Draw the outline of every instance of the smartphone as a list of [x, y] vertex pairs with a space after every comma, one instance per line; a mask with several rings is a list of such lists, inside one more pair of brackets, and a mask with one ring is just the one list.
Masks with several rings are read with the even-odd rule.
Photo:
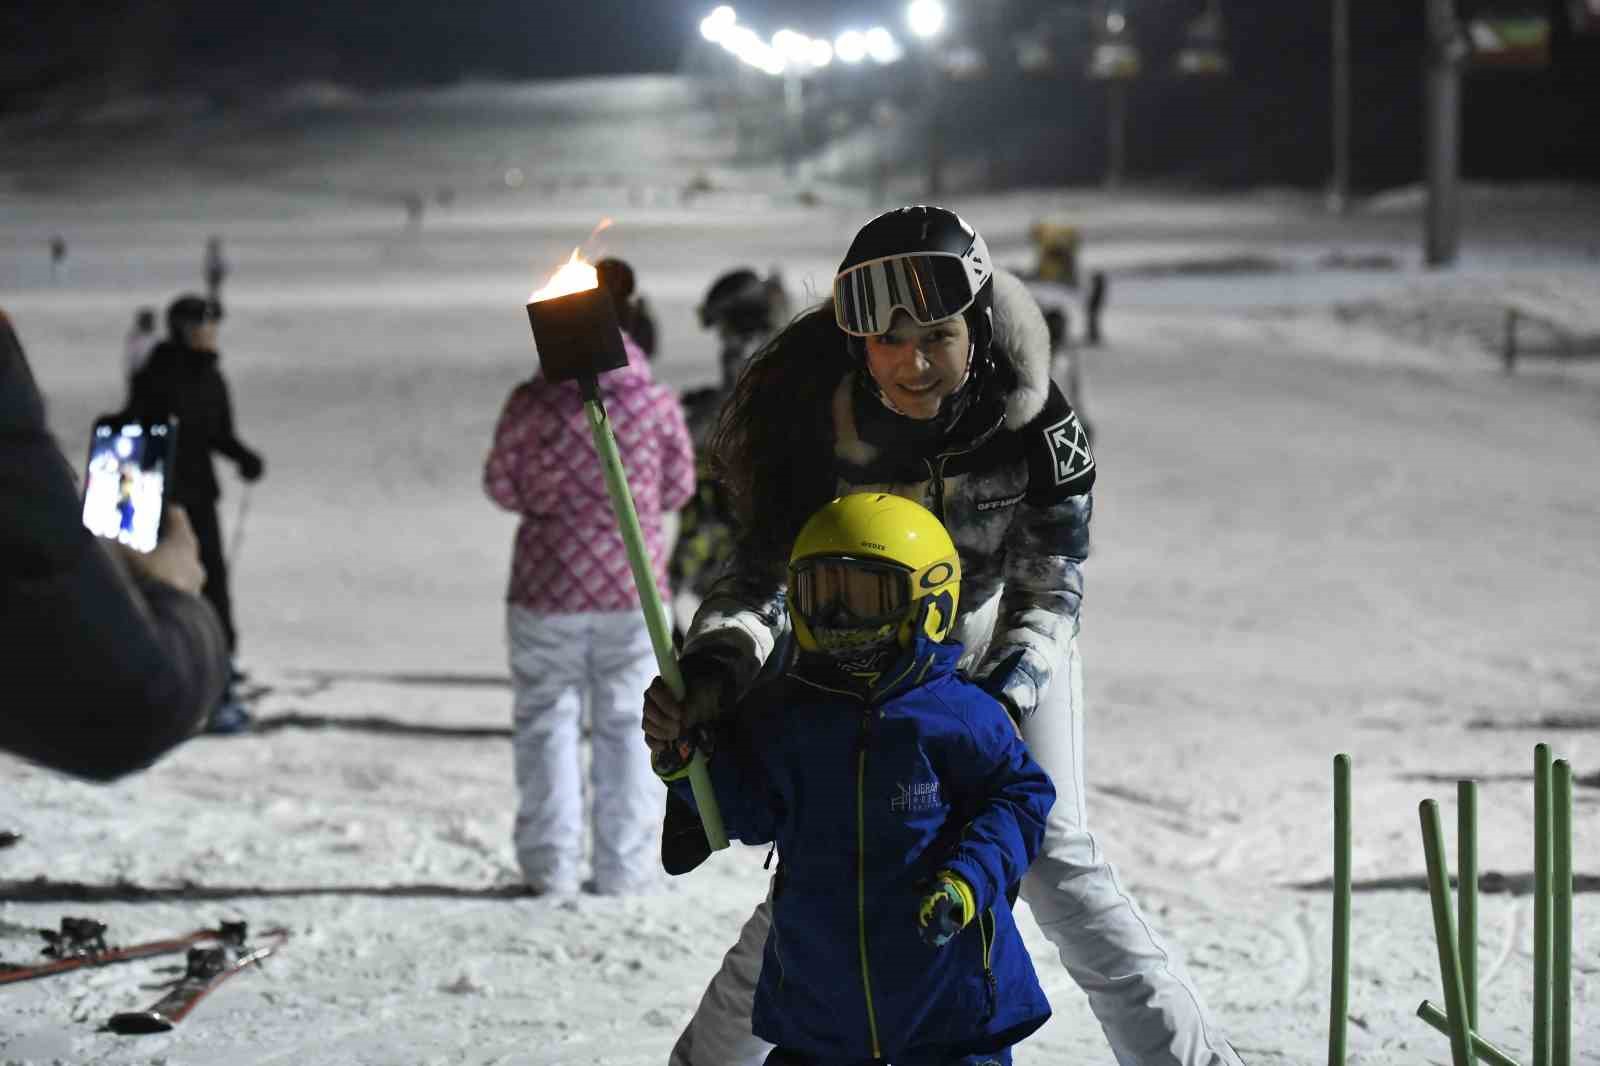
[[83, 525], [96, 535], [117, 541], [144, 553], [157, 547], [177, 442], [177, 420], [145, 421], [105, 415], [95, 422], [90, 443], [83, 495]]

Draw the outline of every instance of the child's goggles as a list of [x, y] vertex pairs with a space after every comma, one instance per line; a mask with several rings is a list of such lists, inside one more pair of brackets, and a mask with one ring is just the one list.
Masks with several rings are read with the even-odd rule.
[[832, 629], [877, 627], [901, 619], [910, 601], [910, 572], [906, 568], [874, 559], [861, 559], [844, 556], [829, 556], [802, 560], [792, 565], [789, 594], [794, 608], [810, 625]]
[[973, 303], [984, 278], [979, 267], [967, 259], [951, 252], [905, 254], [867, 261], [840, 272], [834, 279], [833, 292], [836, 323], [843, 332], [856, 336], [877, 336], [890, 331], [894, 310], [903, 309], [920, 325], [930, 325], [960, 313]]

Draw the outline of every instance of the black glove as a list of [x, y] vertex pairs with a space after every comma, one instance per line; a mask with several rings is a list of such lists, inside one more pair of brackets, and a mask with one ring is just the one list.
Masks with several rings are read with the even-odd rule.
[[240, 475], [246, 482], [255, 482], [264, 474], [264, 461], [258, 453], [245, 449], [238, 460], [237, 464]]

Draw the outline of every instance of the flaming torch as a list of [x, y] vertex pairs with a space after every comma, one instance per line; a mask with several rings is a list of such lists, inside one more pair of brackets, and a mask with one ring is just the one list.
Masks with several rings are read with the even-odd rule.
[[[532, 294], [526, 306], [542, 371], [549, 382], [577, 381], [603, 469], [606, 486], [619, 526], [661, 677], [680, 700], [685, 696], [685, 684], [672, 648], [668, 616], [652, 574], [645, 543], [612, 429], [598, 387], [598, 374], [625, 366], [628, 360], [609, 293], [599, 288], [596, 270], [575, 251], [546, 284]], [[714, 850], [726, 849], [728, 841], [702, 752], [695, 750], [688, 765], [688, 776], [710, 847]]]

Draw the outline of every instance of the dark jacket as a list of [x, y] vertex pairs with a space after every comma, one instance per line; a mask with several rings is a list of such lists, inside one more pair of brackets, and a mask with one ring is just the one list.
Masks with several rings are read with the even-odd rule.
[[11, 324], [0, 314], [0, 680], [0, 748], [61, 771], [96, 780], [109, 780], [146, 766], [194, 733], [220, 698], [229, 662], [221, 625], [205, 600], [160, 584], [137, 585], [105, 545], [82, 526], [78, 494], [68, 464], [46, 429], [43, 403]]
[[[1006, 889], [1020, 880], [1038, 851], [1055, 791], [996, 700], [954, 672], [962, 647], [923, 638], [876, 697], [864, 698], [805, 659], [785, 677], [757, 687], [721, 726], [709, 768], [729, 834], [751, 844], [775, 841], [782, 862], [753, 1014], [754, 1033], [780, 1046], [832, 1060], [890, 1058], [911, 1048], [937, 1046], [974, 1053], [1007, 1047], [1040, 1027], [1051, 1013], [1007, 904]], [[917, 906], [934, 874], [948, 868], [973, 888], [978, 917], [940, 949], [923, 943], [916, 925]], [[686, 781], [672, 787], [691, 799]]]
[[244, 473], [260, 464], [259, 456], [236, 438], [229, 391], [218, 365], [218, 354], [189, 348], [170, 338], [155, 347], [142, 370], [133, 377], [128, 413], [139, 418], [160, 420], [175, 415], [179, 421], [173, 497], [182, 502], [210, 503], [221, 494], [210, 457], [216, 451], [237, 462]]
[[[865, 388], [827, 309], [796, 321], [759, 359], [783, 359], [810, 376], [832, 375], [814, 409], [797, 408], [780, 430], [795, 459], [782, 482], [791, 486], [795, 514], [807, 516], [833, 496], [854, 492], [892, 492], [931, 509], [946, 527], [961, 555], [962, 587], [954, 637], [968, 648], [963, 667], [1027, 717], [1055, 677], [1065, 677], [1070, 645], [1078, 629], [1096, 466], [1077, 416], [1049, 376], [1050, 348], [1047, 324], [1020, 281], [1000, 270], [995, 272], [993, 367], [955, 424], [944, 429], [892, 414]], [[686, 660], [718, 663], [736, 692], [747, 688], [788, 631], [782, 576], [765, 560], [741, 547], [698, 611], [685, 645]]]

